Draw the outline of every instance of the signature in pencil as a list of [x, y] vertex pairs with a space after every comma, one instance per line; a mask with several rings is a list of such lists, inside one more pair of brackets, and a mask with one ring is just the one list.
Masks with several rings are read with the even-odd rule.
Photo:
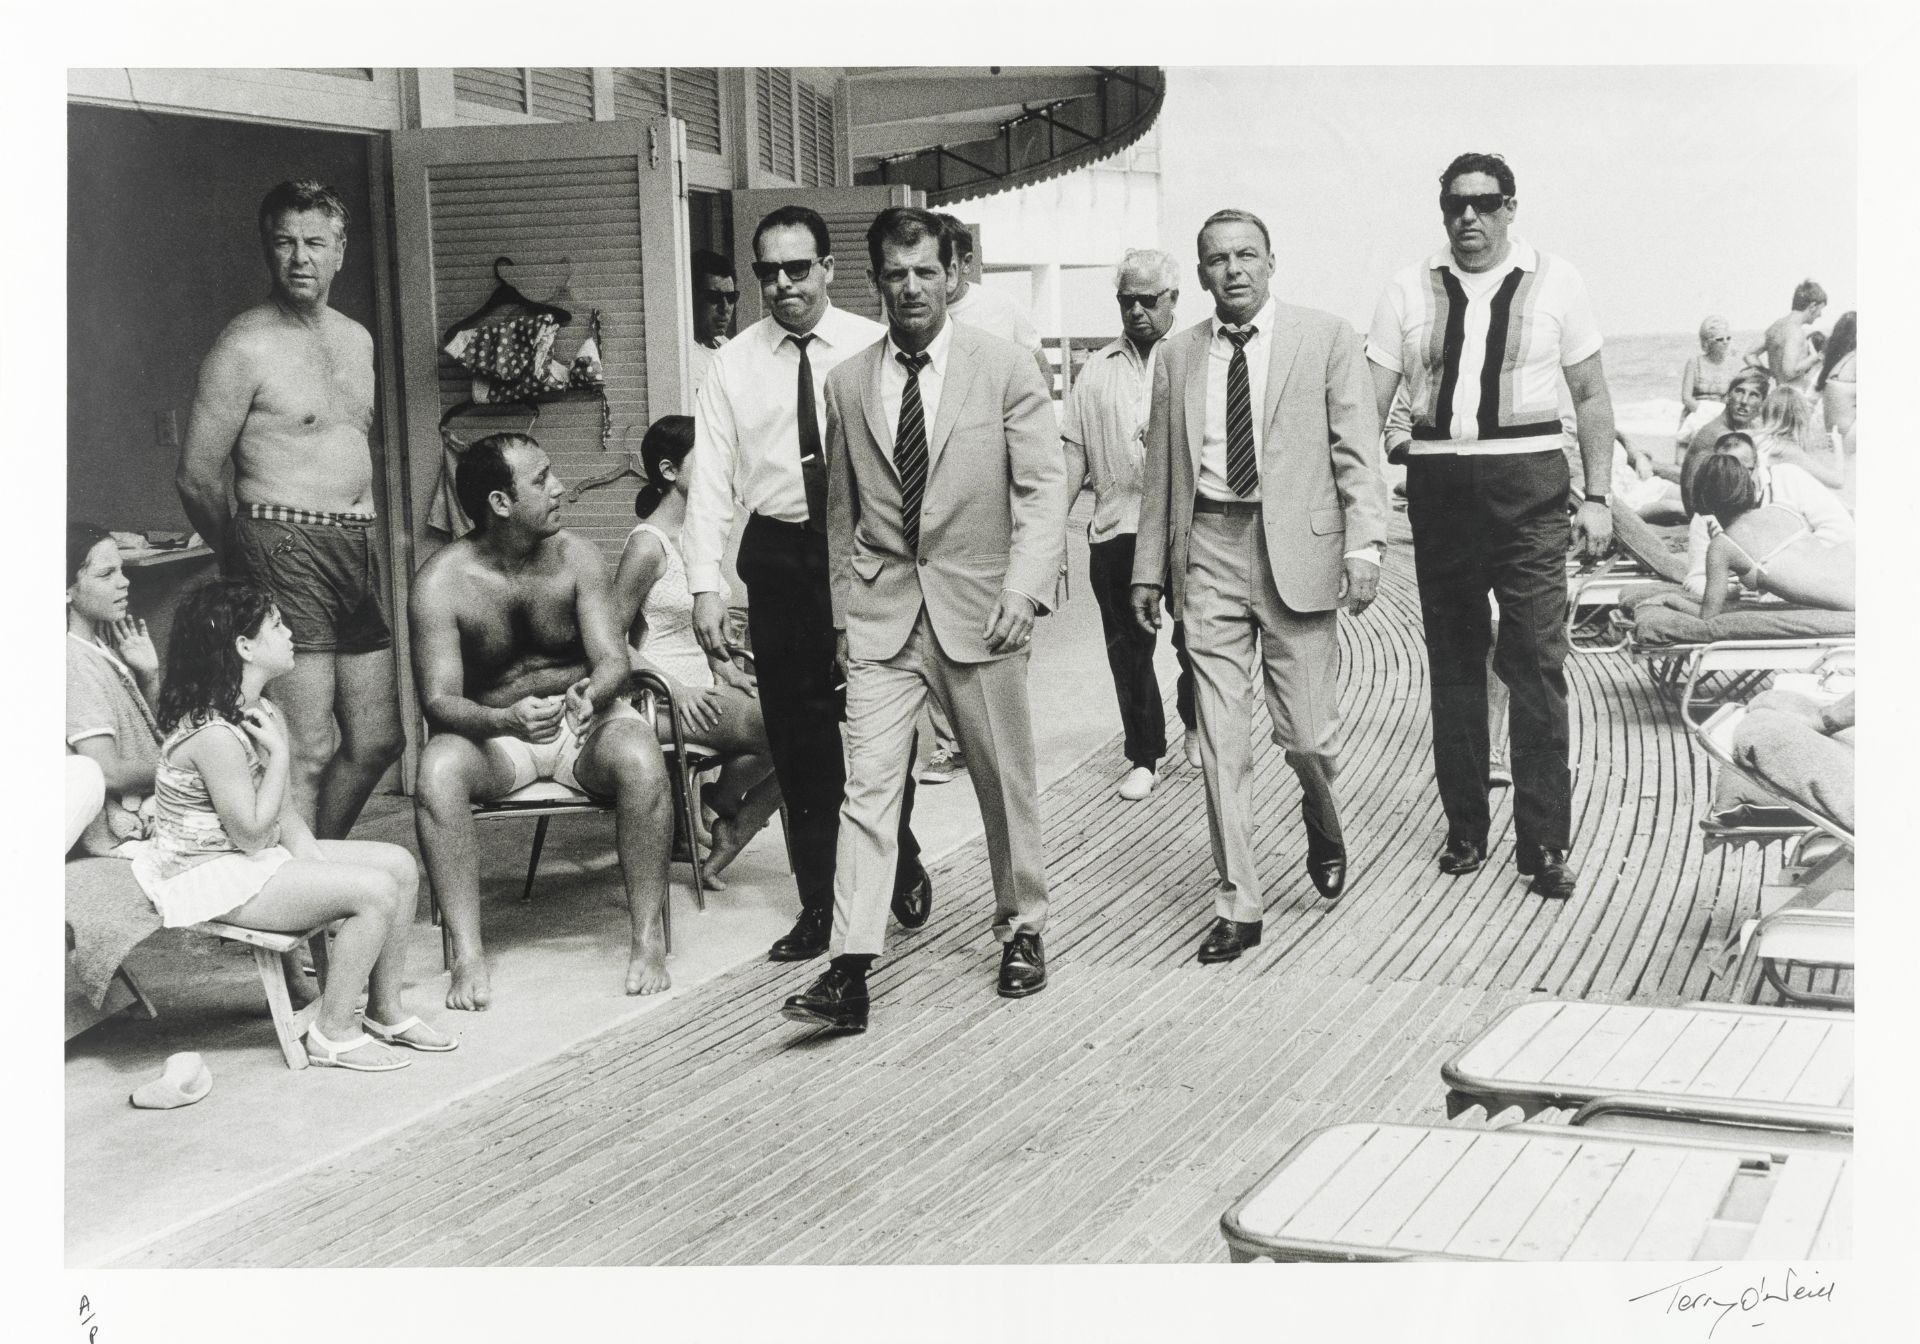
[[[1831, 1301], [1836, 1285], [1832, 1282], [1817, 1282], [1821, 1277], [1819, 1270], [1799, 1274], [1789, 1267], [1777, 1290], [1769, 1285], [1769, 1276], [1762, 1276], [1756, 1284], [1744, 1286], [1730, 1296], [1716, 1295], [1728, 1291], [1724, 1285], [1688, 1291], [1686, 1286], [1721, 1272], [1725, 1266], [1716, 1266], [1698, 1274], [1629, 1298], [1629, 1303], [1652, 1299], [1664, 1303], [1663, 1314], [1685, 1313], [1692, 1311], [1717, 1311], [1708, 1332], [1709, 1339], [1727, 1316], [1736, 1310], [1744, 1314], [1760, 1311], [1773, 1303]], [[1752, 1325], [1765, 1324], [1755, 1320]]]

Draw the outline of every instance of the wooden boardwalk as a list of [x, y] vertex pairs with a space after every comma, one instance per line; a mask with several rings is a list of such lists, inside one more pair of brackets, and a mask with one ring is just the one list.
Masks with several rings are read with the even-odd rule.
[[1374, 612], [1343, 623], [1348, 747], [1341, 787], [1354, 875], [1338, 906], [1319, 904], [1304, 876], [1297, 787], [1277, 748], [1256, 744], [1257, 850], [1270, 887], [1264, 945], [1232, 965], [1198, 966], [1191, 954], [1211, 918], [1211, 863], [1198, 773], [1175, 770], [1144, 805], [1119, 804], [1109, 792], [1122, 767], [1117, 741], [1042, 798], [1053, 903], [1049, 990], [1024, 1002], [997, 999], [985, 846], [968, 845], [935, 868], [936, 915], [917, 935], [897, 931], [874, 975], [873, 1029], [862, 1038], [823, 1037], [777, 1018], [778, 1004], [820, 969], [752, 962], [677, 1001], [366, 1147], [185, 1228], [119, 1262], [128, 1266], [545, 1265], [1224, 1261], [1218, 1215], [1310, 1128], [1345, 1120], [1442, 1121], [1441, 1062], [1507, 1005], [1534, 995], [1654, 1003], [1735, 996], [1752, 974], [1709, 982], [1711, 952], [1754, 907], [1778, 851], [1701, 851], [1695, 822], [1708, 791], [1707, 766], [1641, 671], [1619, 655], [1572, 660], [1578, 897], [1562, 904], [1532, 898], [1511, 866], [1510, 806], [1497, 794], [1491, 864], [1467, 879], [1445, 879], [1431, 865], [1444, 833], [1428, 752], [1426, 669], [1403, 521]]

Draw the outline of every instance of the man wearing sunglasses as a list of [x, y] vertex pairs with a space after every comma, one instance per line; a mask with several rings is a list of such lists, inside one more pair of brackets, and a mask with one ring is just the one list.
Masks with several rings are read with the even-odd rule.
[[[1449, 825], [1438, 867], [1450, 876], [1472, 872], [1486, 861], [1489, 826], [1488, 648], [1508, 694], [1517, 866], [1539, 896], [1564, 900], [1576, 891], [1577, 873], [1570, 862], [1571, 798], [1565, 628], [1567, 550], [1575, 538], [1589, 557], [1605, 555], [1613, 531], [1608, 502], [1615, 421], [1600, 358], [1602, 341], [1583, 282], [1572, 266], [1508, 234], [1516, 209], [1515, 175], [1498, 154], [1460, 154], [1440, 176], [1440, 209], [1449, 247], [1396, 275], [1377, 305], [1366, 344], [1378, 406], [1383, 418], [1404, 382], [1411, 420], [1387, 445], [1389, 459], [1407, 464], [1407, 493], [1429, 663], [1435, 776]], [[1577, 514], [1569, 525], [1570, 472], [1565, 448], [1577, 438], [1583, 479]], [[1562, 387], [1571, 394], [1576, 428], [1561, 419]], [[1498, 636], [1492, 635], [1489, 591], [1498, 603]]]
[[731, 336], [738, 297], [737, 284], [732, 262], [712, 251], [698, 250], [691, 255], [694, 343], [690, 351], [690, 383], [696, 396], [703, 383], [713, 352], [725, 344]]
[[[1093, 354], [1075, 380], [1064, 411], [1063, 428], [1069, 501], [1090, 485], [1096, 498], [1089, 530], [1089, 583], [1101, 615], [1109, 665], [1119, 705], [1129, 770], [1115, 790], [1123, 800], [1141, 801], [1153, 791], [1158, 763], [1167, 750], [1163, 697], [1154, 665], [1155, 635], [1132, 619], [1130, 591], [1140, 512], [1146, 426], [1150, 409], [1156, 348], [1171, 328], [1179, 291], [1174, 259], [1162, 250], [1134, 249], [1127, 252], [1115, 272], [1122, 335]], [[1198, 766], [1199, 750], [1191, 665], [1187, 657], [1183, 624], [1174, 622], [1173, 641], [1181, 667], [1176, 699], [1184, 728], [1187, 760]]]
[[1388, 509], [1379, 456], [1379, 432], [1357, 334], [1331, 314], [1280, 302], [1269, 293], [1274, 258], [1266, 225], [1244, 209], [1210, 215], [1198, 235], [1199, 280], [1215, 302], [1211, 318], [1165, 340], [1157, 355], [1131, 595], [1135, 619], [1145, 629], [1158, 630], [1163, 586], [1174, 618], [1184, 620], [1194, 675], [1209, 824], [1217, 873], [1213, 923], [1197, 951], [1201, 963], [1229, 962], [1261, 941], [1264, 899], [1251, 836], [1252, 767], [1249, 747], [1255, 675], [1263, 679], [1273, 738], [1301, 783], [1307, 877], [1323, 898], [1337, 901], [1347, 887], [1348, 861], [1335, 786], [1340, 748], [1338, 610], [1343, 604], [1357, 616], [1375, 599]]
[[[830, 234], [820, 215], [804, 206], [786, 206], [769, 213], [756, 228], [752, 269], [769, 314], [717, 350], [695, 403], [695, 442], [682, 542], [698, 640], [716, 663], [729, 659], [723, 560], [737, 502], [749, 510], [736, 565], [747, 588], [749, 634], [771, 754], [788, 817], [788, 833], [801, 911], [794, 928], [770, 947], [771, 961], [803, 961], [825, 953], [831, 928], [839, 812], [845, 781], [841, 736], [843, 686], [835, 668], [835, 634], [828, 578], [824, 386], [828, 371], [884, 335], [884, 326], [831, 304], [828, 292], [834, 273]], [[892, 910], [905, 926], [918, 929], [931, 913], [931, 887], [910, 828], [912, 789], [909, 783], [898, 823], [898, 860]]]

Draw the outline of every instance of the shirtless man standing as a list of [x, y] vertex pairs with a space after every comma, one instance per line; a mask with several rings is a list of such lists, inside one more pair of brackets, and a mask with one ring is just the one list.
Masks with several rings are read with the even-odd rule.
[[432, 735], [421, 757], [415, 816], [421, 851], [450, 934], [453, 961], [447, 1008], [481, 1011], [491, 1000], [480, 935], [477, 849], [471, 802], [497, 799], [538, 779], [551, 779], [616, 804], [616, 840], [632, 923], [626, 993], [651, 994], [667, 988], [664, 916], [673, 825], [667, 772], [651, 724], [625, 699], [631, 667], [601, 555], [591, 543], [560, 529], [557, 509], [564, 488], [536, 441], [520, 433], [483, 437], [463, 453], [456, 472], [456, 495], [476, 529], [438, 552], [418, 571], [410, 600], [416, 680]]
[[1822, 362], [1821, 355], [1807, 339], [1813, 325], [1823, 314], [1827, 299], [1824, 289], [1812, 279], [1802, 280], [1792, 294], [1792, 311], [1768, 326], [1762, 341], [1746, 351], [1747, 363], [1764, 367], [1778, 385], [1791, 387], [1804, 397], [1811, 398], [1813, 380]]
[[[321, 840], [345, 838], [377, 782], [402, 751], [391, 634], [381, 604], [374, 540], [374, 492], [368, 435], [376, 395], [371, 336], [360, 324], [327, 306], [330, 287], [344, 260], [349, 211], [330, 189], [314, 181], [281, 182], [262, 200], [258, 223], [271, 283], [270, 296], [229, 322], [202, 364], [176, 481], [187, 515], [228, 573], [249, 577], [270, 592], [294, 635], [295, 669], [275, 683], [275, 699], [286, 717], [293, 758], [288, 788], [295, 806]], [[223, 471], [231, 458], [238, 511], [230, 513]]]

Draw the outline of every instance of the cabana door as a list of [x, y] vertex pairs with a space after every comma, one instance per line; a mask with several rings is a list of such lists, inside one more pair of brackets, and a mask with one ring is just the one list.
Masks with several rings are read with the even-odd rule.
[[[684, 169], [685, 129], [678, 119], [430, 128], [396, 132], [391, 139], [401, 384], [406, 528], [394, 528], [395, 629], [402, 651], [402, 704], [414, 704], [406, 605], [412, 572], [448, 537], [428, 524], [443, 471], [442, 414], [469, 397], [470, 375], [441, 352], [441, 333], [489, 299], [497, 257], [512, 259], [503, 272], [530, 300], [555, 301], [574, 315], [555, 340], [554, 355], [567, 361], [588, 333], [590, 312], [598, 310], [611, 437], [602, 450], [602, 404], [597, 397], [575, 392], [541, 404], [535, 431], [560, 477], [572, 484], [601, 475], [655, 416], [687, 409], [687, 349], [691, 341]], [[587, 492], [565, 508], [566, 526], [596, 542], [613, 563], [631, 524], [632, 491], [615, 486]], [[464, 441], [529, 423], [525, 409], [503, 405], [460, 415], [448, 427]], [[417, 715], [407, 714], [409, 782], [417, 762]]]

